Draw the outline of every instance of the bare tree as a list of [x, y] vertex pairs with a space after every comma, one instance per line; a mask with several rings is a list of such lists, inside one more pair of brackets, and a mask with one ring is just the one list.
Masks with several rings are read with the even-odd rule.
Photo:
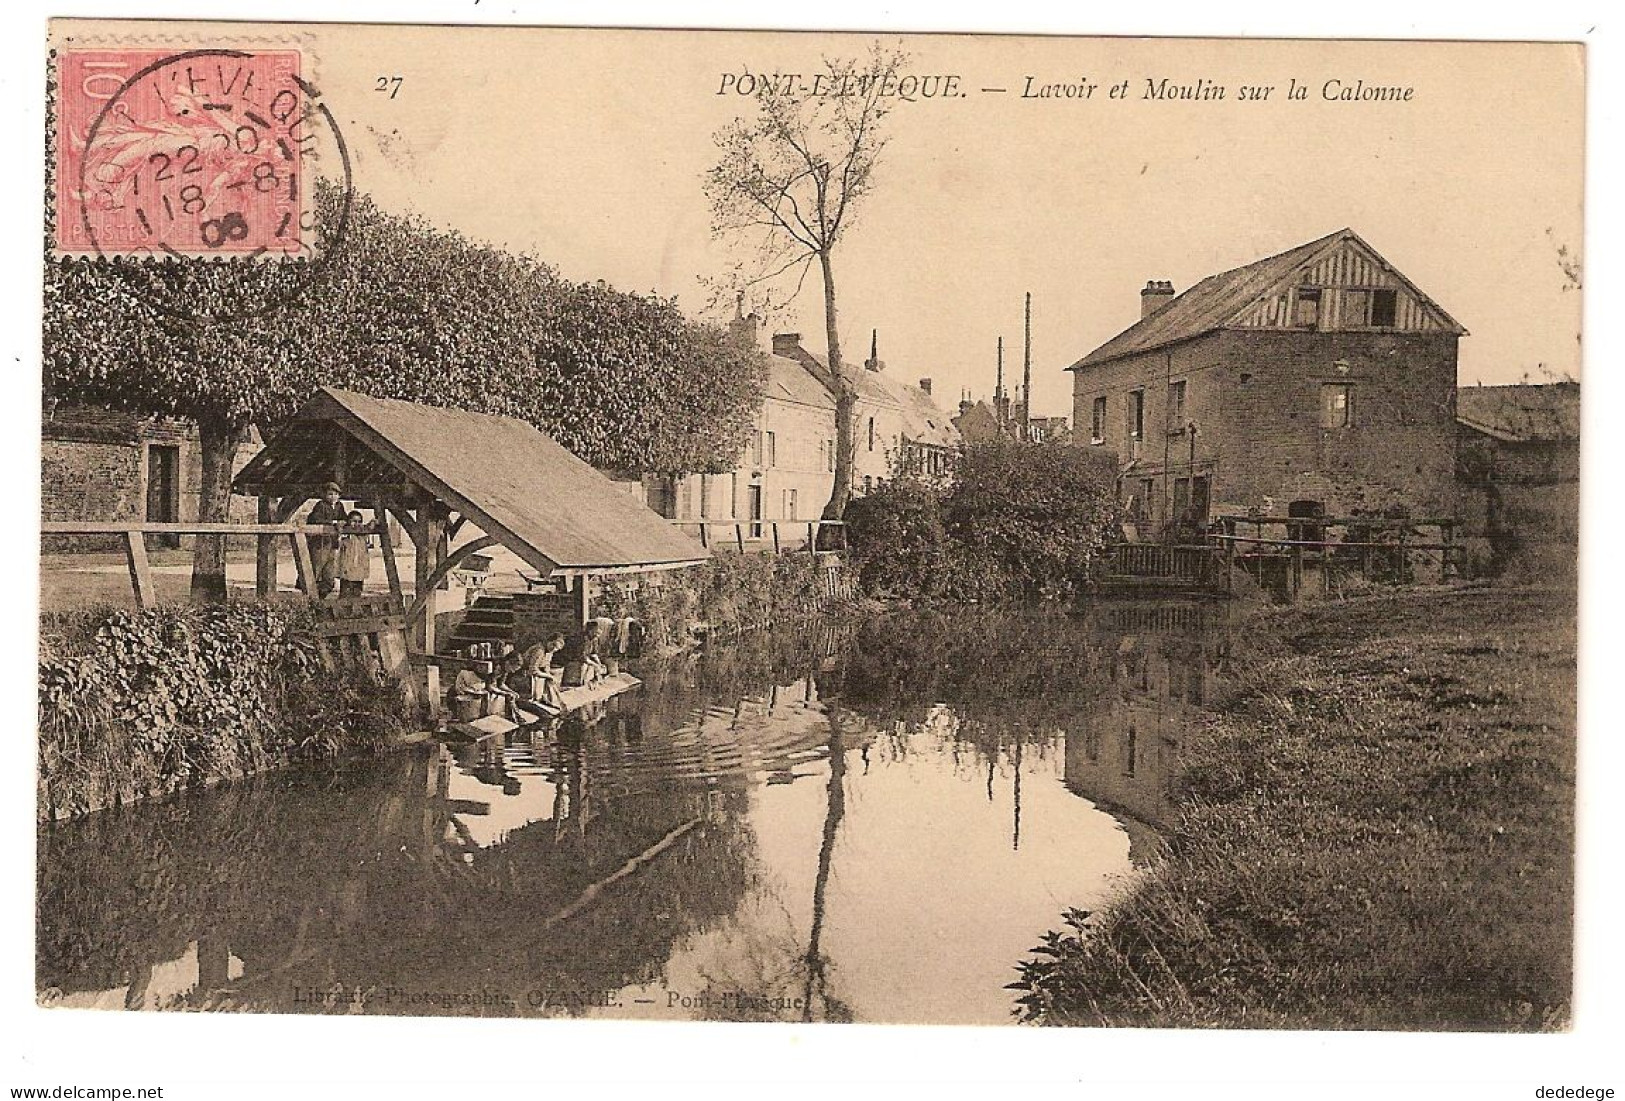
[[829, 383], [836, 400], [836, 454], [834, 488], [822, 516], [839, 520], [850, 496], [855, 448], [856, 387], [843, 362], [839, 338], [833, 256], [860, 203], [873, 187], [877, 162], [887, 142], [882, 122], [896, 102], [896, 84], [907, 54], [877, 44], [865, 59], [825, 58], [824, 71], [809, 79], [783, 78], [760, 80], [753, 99], [754, 115], [736, 119], [713, 135], [720, 157], [704, 177], [705, 192], [711, 204], [713, 233], [741, 249], [745, 255], [734, 271], [733, 285], [771, 297], [773, 285], [794, 283], [787, 299], [796, 297], [815, 263], [823, 280]]

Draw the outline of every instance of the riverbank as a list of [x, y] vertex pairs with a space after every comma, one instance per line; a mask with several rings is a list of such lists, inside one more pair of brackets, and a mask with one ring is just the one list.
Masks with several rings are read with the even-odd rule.
[[1179, 808], [1162, 860], [1115, 903], [1094, 916], [1072, 911], [1067, 932], [1051, 933], [1022, 970], [1024, 1016], [1052, 1024], [1449, 1030], [1534, 1030], [1566, 1027], [1571, 989], [1575, 770], [1575, 596], [1572, 590], [1483, 589], [1393, 595], [1318, 607], [1263, 611], [1237, 631], [1223, 690], [1188, 737], [1174, 794]]
[[416, 721], [398, 686], [355, 662], [329, 672], [319, 658], [310, 607], [296, 603], [238, 603], [211, 606], [165, 605], [139, 612], [97, 607], [40, 617], [37, 815], [40, 820], [61, 820], [281, 767], [297, 760], [375, 751], [398, 742]]

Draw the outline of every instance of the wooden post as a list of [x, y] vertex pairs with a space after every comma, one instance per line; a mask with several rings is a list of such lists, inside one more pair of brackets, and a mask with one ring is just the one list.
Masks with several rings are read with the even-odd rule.
[[1291, 547], [1289, 573], [1290, 571], [1289, 586], [1293, 603], [1298, 600], [1301, 591], [1302, 581], [1302, 545], [1294, 541]]
[[435, 623], [436, 603], [433, 593], [435, 586], [434, 575], [441, 560], [446, 522], [444, 517], [436, 515], [432, 504], [425, 504], [417, 510], [415, 539], [416, 545], [414, 601], [423, 603], [421, 619], [413, 624], [414, 644], [420, 653], [432, 655], [436, 652]]
[[744, 540], [743, 531], [744, 527], [743, 523], [736, 521], [735, 525], [736, 541], [738, 549], [742, 554], [744, 551]]
[[817, 535], [817, 521], [810, 521], [807, 526], [808, 535], [807, 540], [807, 548], [811, 554], [816, 555], [817, 547], [816, 541]]
[[404, 598], [399, 571], [399, 565], [396, 559], [390, 531], [390, 521], [387, 509], [380, 505], [373, 510], [377, 523], [381, 554], [391, 595], [397, 606], [404, 606]]
[[298, 588], [313, 600], [317, 598], [316, 578], [310, 552], [308, 538], [302, 530], [291, 534], [298, 577]]
[[573, 610], [578, 625], [585, 625], [591, 618], [590, 578], [586, 575], [580, 575], [574, 578], [575, 586], [573, 593], [574, 597]]
[[775, 555], [781, 554], [781, 547], [778, 521], [770, 521], [772, 536], [773, 547]]
[[[256, 578], [255, 583], [256, 595], [263, 598], [274, 594], [278, 588], [277, 574], [278, 570], [278, 541], [275, 535], [261, 534], [256, 537]], [[257, 499], [257, 520], [261, 523], [276, 523], [276, 498], [262, 496]]]
[[144, 542], [144, 536], [140, 530], [132, 530], [125, 533], [127, 564], [136, 606], [140, 610], [147, 610], [156, 604], [154, 588]]
[[703, 519], [699, 522], [700, 536], [700, 541], [703, 547], [709, 548], [710, 544], [709, 533], [709, 523]]

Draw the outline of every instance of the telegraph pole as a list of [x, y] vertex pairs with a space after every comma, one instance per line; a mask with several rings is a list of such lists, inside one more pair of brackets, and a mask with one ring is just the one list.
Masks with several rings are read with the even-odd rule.
[[1025, 306], [1024, 329], [1025, 334], [1024, 353], [1022, 423], [1022, 439], [1030, 439], [1030, 422], [1032, 350], [1032, 295], [1030, 291], [1025, 295]]

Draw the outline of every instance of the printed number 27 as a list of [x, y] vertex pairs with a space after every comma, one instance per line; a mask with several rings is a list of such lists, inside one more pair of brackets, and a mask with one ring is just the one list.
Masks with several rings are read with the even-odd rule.
[[381, 92], [389, 91], [389, 99], [395, 99], [404, 81], [404, 76], [380, 76], [376, 78], [377, 82], [374, 91]]

